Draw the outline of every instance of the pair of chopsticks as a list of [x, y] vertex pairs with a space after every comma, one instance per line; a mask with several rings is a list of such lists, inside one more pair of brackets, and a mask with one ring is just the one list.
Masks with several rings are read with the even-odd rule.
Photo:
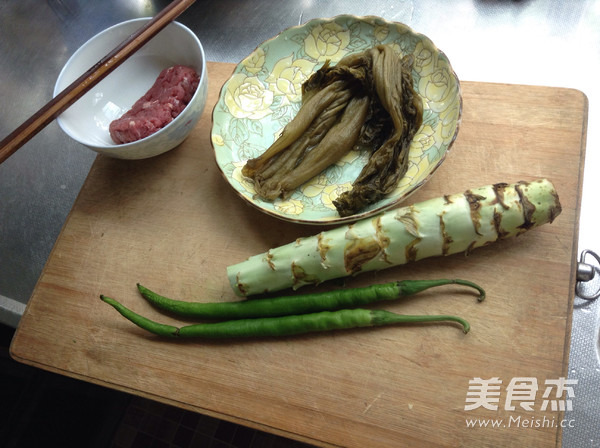
[[0, 165], [5, 160], [87, 92], [132, 55], [196, 1], [194, 0], [174, 0], [141, 28], [131, 35], [39, 110], [15, 130], [0, 142]]

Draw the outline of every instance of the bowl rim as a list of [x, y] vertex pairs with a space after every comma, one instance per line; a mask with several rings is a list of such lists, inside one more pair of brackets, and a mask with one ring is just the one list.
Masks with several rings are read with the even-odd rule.
[[[458, 114], [456, 122], [456, 127], [452, 136], [449, 140], [447, 148], [438, 162], [434, 165], [427, 175], [396, 200], [386, 204], [345, 217], [338, 216], [331, 219], [304, 219], [287, 216], [264, 207], [249, 198], [236, 188], [232, 186], [228, 176], [223, 170], [216, 157], [217, 148], [211, 137], [211, 145], [215, 154], [215, 162], [221, 174], [233, 189], [236, 194], [246, 203], [269, 216], [285, 221], [298, 224], [322, 226], [332, 226], [346, 224], [358, 221], [362, 219], [374, 216], [399, 206], [426, 183], [443, 163], [450, 152], [458, 136], [463, 116], [463, 99], [461, 81], [446, 54], [426, 35], [416, 31], [411, 26], [399, 21], [389, 20], [379, 16], [371, 14], [361, 15], [343, 13], [326, 17], [316, 17], [308, 19], [302, 23], [284, 28], [277, 34], [259, 43], [250, 53], [237, 63], [233, 71], [232, 76], [246, 57], [252, 54], [260, 48], [270, 43], [291, 30], [304, 28], [312, 22], [333, 22], [340, 19], [348, 18], [358, 21], [380, 21], [388, 25], [401, 25], [409, 32], [425, 40], [442, 55], [446, 58], [452, 76], [456, 83], [458, 99]], [[221, 87], [211, 114], [211, 136], [215, 120], [215, 112], [220, 102], [223, 92], [231, 78], [230, 76]]]
[[[141, 139], [132, 142], [119, 144], [115, 143], [110, 145], [85, 142], [73, 135], [65, 126], [62, 113], [55, 119], [63, 132], [72, 139], [85, 146], [99, 151], [110, 150], [117, 148], [125, 150], [131, 148], [142, 145], [154, 137], [158, 137], [180, 120], [183, 114], [181, 113], [172, 121], [157, 131]], [[141, 17], [124, 21], [114, 24], [91, 37], [82, 44], [66, 61], [61, 69], [54, 85], [53, 96], [54, 97], [61, 93], [64, 88], [59, 89], [59, 85], [66, 74], [67, 67], [81, 54], [82, 54], [91, 43], [102, 35], [107, 34], [117, 28], [134, 23], [146, 23], [152, 19], [152, 17]], [[169, 27], [173, 26], [179, 28], [187, 34], [197, 45], [202, 59], [200, 73], [199, 86], [190, 100], [188, 105], [196, 100], [201, 93], [200, 85], [204, 82], [207, 76], [206, 71], [206, 57], [204, 49], [197, 35], [188, 27], [177, 21], [173, 21], [166, 26]]]

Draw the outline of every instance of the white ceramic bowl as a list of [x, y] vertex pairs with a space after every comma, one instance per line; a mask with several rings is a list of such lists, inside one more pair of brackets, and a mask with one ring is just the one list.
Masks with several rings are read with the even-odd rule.
[[[176, 21], [166, 27], [145, 45], [58, 117], [57, 121], [62, 130], [73, 139], [95, 151], [115, 158], [132, 159], [143, 159], [163, 153], [179, 145], [189, 134], [199, 120], [206, 103], [208, 83], [204, 50], [197, 36], [188, 28]], [[163, 69], [176, 64], [191, 66], [200, 76], [200, 83], [190, 103], [173, 121], [157, 132], [143, 139], [131, 143], [117, 144], [112, 141], [108, 129], [110, 123], [131, 108], [134, 103], [147, 92]], [[119, 23], [95, 35], [74, 53], [63, 68], [55, 84], [54, 95], [59, 93], [143, 25], [151, 18], [142, 18]]]

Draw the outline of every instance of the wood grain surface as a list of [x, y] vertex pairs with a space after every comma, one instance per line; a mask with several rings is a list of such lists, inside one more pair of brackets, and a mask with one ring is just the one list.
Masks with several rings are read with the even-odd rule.
[[[442, 168], [409, 201], [413, 202], [493, 183], [549, 177], [558, 190], [564, 212], [553, 223], [470, 253], [426, 260], [346, 280], [347, 287], [399, 279], [458, 277], [478, 282], [487, 289], [487, 300], [479, 304], [471, 290], [452, 286], [384, 305], [386, 309], [411, 314], [457, 314], [469, 319], [473, 330], [466, 335], [452, 324], [399, 326], [345, 331], [279, 339], [210, 342], [165, 340], [149, 335], [131, 324], [98, 298], [100, 294], [111, 296], [146, 316], [177, 325], [184, 321], [158, 313], [137, 294], [137, 282], [170, 297], [199, 301], [238, 300], [227, 282], [225, 267], [268, 249], [320, 231], [319, 227], [282, 222], [246, 205], [225, 181], [216, 166], [210, 139], [211, 114], [221, 86], [234, 69], [231, 64], [209, 63], [210, 92], [205, 113], [190, 137], [177, 149], [149, 160], [127, 161], [98, 156], [55, 245], [18, 328], [11, 347], [12, 356], [23, 363], [323, 446], [375, 447], [560, 446], [560, 422], [564, 414], [543, 408], [545, 381], [567, 376], [580, 194], [587, 119], [587, 98], [580, 92], [572, 89], [463, 82], [464, 113], [458, 138]], [[500, 378], [498, 409], [465, 409], [469, 380]], [[516, 378], [536, 379], [539, 389], [532, 399], [509, 399], [509, 382]], [[500, 427], [469, 428], [466, 419], [503, 419]], [[531, 412], [521, 407], [525, 400], [534, 402]], [[319, 289], [340, 288], [340, 283], [329, 283]]]

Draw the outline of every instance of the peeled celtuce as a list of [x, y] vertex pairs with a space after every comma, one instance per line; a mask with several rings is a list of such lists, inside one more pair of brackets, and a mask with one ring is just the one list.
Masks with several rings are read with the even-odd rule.
[[399, 265], [429, 257], [448, 255], [472, 250], [499, 240], [518, 235], [530, 229], [553, 221], [562, 211], [557, 193], [551, 182], [545, 179], [509, 184], [501, 183], [487, 186], [452, 195], [447, 195], [387, 212], [305, 238], [270, 250], [227, 268], [227, 274], [231, 285], [237, 294], [245, 296], [320, 283], [328, 280]]

